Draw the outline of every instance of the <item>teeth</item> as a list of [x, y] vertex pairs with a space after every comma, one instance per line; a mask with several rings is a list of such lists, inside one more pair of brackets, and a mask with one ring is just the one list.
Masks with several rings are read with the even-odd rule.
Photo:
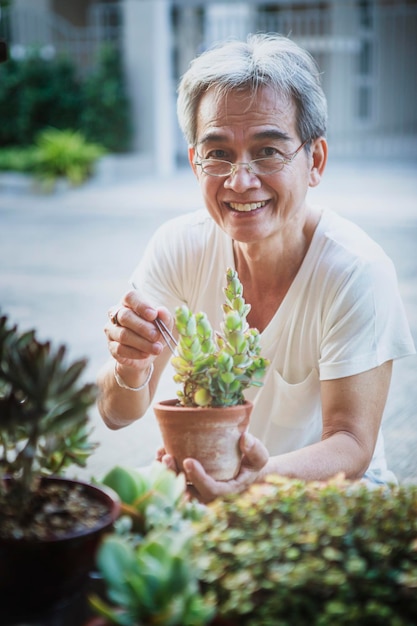
[[230, 207], [235, 210], [243, 212], [249, 212], [256, 209], [263, 207], [266, 203], [266, 201], [260, 201], [262, 202], [244, 203], [246, 204], [238, 203], [229, 203]]

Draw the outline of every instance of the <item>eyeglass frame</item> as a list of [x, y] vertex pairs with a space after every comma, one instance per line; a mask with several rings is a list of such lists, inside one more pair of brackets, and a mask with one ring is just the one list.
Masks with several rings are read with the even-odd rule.
[[[274, 174], [281, 171], [284, 167], [286, 165], [290, 164], [301, 151], [311, 140], [311, 138], [306, 139], [294, 152], [287, 155], [282, 155], [282, 161], [280, 161], [280, 167], [270, 172], [263, 174], [257, 174], [254, 170], [252, 164], [274, 158], [273, 156], [263, 157], [246, 162], [239, 162], [233, 163], [229, 161], [220, 159], [203, 159], [196, 153], [200, 161], [195, 160], [194, 164], [201, 167], [202, 172], [210, 176], [222, 178], [228, 178], [236, 173], [239, 166], [246, 166], [248, 172], [255, 174], [257, 176], [262, 176]], [[226, 163], [230, 165], [231, 171], [227, 174], [215, 174], [204, 171], [204, 162], [210, 161], [222, 163]]]

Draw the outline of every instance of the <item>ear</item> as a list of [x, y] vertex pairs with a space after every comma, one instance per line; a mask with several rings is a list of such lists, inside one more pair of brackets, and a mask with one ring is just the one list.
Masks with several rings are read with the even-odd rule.
[[194, 146], [190, 145], [189, 144], [188, 151], [188, 159], [192, 169], [197, 179], [198, 179], [198, 169], [195, 164], [194, 162], [196, 153]]
[[309, 181], [309, 187], [315, 187], [320, 183], [327, 161], [328, 147], [326, 139], [324, 137], [320, 137], [312, 142], [311, 149], [312, 164], [311, 167]]

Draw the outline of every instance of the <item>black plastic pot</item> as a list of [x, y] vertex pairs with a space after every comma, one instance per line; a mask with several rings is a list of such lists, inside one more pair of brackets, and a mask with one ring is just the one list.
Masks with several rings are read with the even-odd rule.
[[84, 493], [94, 501], [105, 505], [107, 511], [93, 528], [87, 528], [60, 539], [37, 540], [0, 538], [0, 624], [11, 624], [21, 621], [33, 620], [36, 615], [40, 615], [70, 601], [85, 585], [90, 571], [94, 568], [96, 552], [102, 535], [110, 530], [120, 511], [120, 502], [116, 494], [106, 488], [63, 478], [46, 478], [42, 480], [74, 485], [80, 485]]

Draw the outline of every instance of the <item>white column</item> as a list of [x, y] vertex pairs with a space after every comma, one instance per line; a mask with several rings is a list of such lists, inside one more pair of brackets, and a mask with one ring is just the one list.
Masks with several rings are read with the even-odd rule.
[[173, 171], [175, 162], [173, 146], [175, 110], [173, 100], [171, 61], [171, 31], [169, 23], [169, 0], [140, 0], [124, 0], [123, 5], [125, 66], [129, 95], [131, 101], [134, 126], [134, 150], [150, 160], [154, 172], [163, 175], [168, 175]]
[[154, 18], [155, 22], [154, 29], [153, 50], [154, 66], [155, 70], [153, 88], [153, 96], [155, 111], [154, 139], [157, 173], [163, 176], [172, 174], [175, 168], [175, 91], [172, 61], [172, 27], [170, 23], [170, 3], [166, 0], [160, 0], [154, 3]]

